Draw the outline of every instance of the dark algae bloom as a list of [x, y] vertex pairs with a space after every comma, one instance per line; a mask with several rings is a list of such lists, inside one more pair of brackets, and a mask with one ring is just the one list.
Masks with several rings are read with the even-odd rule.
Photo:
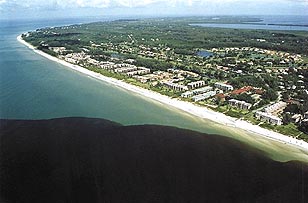
[[0, 196], [1, 202], [45, 203], [66, 202], [200, 202], [306, 202], [308, 198], [308, 164], [299, 162], [277, 162], [265, 157], [261, 152], [234, 140], [221, 136], [204, 134], [172, 127], [147, 125], [137, 126], [123, 126], [103, 119], [75, 118], [62, 118], [49, 120], [1, 120], [0, 131]]

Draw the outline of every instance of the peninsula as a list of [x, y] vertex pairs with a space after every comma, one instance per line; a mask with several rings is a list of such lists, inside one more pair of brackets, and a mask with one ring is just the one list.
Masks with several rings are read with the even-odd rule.
[[[17, 36], [18, 40], [36, 52], [51, 60], [55, 61], [75, 70], [126, 89], [200, 117], [255, 133], [278, 141], [291, 144], [308, 150], [307, 136], [308, 116], [308, 81], [307, 50], [303, 48], [308, 46], [307, 38], [308, 32], [282, 31], [258, 31], [210, 28], [190, 26], [195, 23], [202, 23], [214, 19], [198, 18], [165, 18], [167, 19], [123, 20], [40, 29]], [[235, 18], [229, 19], [222, 19], [230, 22], [239, 20]]]

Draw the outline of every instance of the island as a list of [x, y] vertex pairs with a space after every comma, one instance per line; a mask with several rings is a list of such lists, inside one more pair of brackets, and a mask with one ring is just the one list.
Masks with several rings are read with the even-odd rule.
[[201, 23], [236, 23], [259, 22], [257, 18], [230, 17], [186, 17], [184, 18], [124, 19], [111, 21], [55, 27], [43, 28], [20, 35], [18, 39], [38, 53], [78, 71], [127, 89], [198, 116], [204, 118], [259, 134], [282, 142], [296, 145], [308, 149], [308, 49], [308, 31], [300, 31], [242, 30], [238, 29], [214, 28], [196, 26]]

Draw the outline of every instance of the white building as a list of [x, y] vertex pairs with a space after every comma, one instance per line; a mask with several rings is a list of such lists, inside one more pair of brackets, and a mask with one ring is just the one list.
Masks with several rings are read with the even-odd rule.
[[209, 86], [207, 86], [205, 87], [199, 88], [192, 91], [195, 95], [205, 93], [210, 91], [214, 89], [213, 88]]
[[271, 114], [265, 112], [257, 111], [255, 114], [256, 118], [260, 120], [266, 121], [272, 124], [277, 125], [282, 125], [282, 119], [278, 117]]
[[188, 87], [184, 85], [176, 84], [178, 83], [174, 83], [167, 81], [169, 82], [164, 82], [163, 84], [170, 88], [174, 90], [180, 91], [184, 91], [188, 90]]
[[219, 89], [226, 91], [232, 91], [234, 89], [232, 85], [225, 84], [223, 83], [217, 83], [219, 82], [215, 83], [215, 85], [214, 86]]
[[205, 85], [205, 81], [195, 81], [197, 82], [192, 82], [187, 84], [187, 85], [189, 89], [193, 89], [201, 87]]
[[287, 106], [287, 103], [285, 102], [280, 101], [280, 102], [274, 104], [265, 108], [264, 111], [271, 114], [271, 113], [281, 111]]
[[149, 68], [139, 67], [138, 66], [137, 70], [136, 70], [129, 72], [126, 73], [127, 76], [131, 77], [135, 75], [142, 75], [149, 74], [151, 72]]
[[197, 95], [205, 93], [210, 91], [213, 90], [213, 87], [207, 86], [205, 87], [200, 88], [190, 91], [185, 92], [180, 96], [185, 98], [192, 97], [193, 95]]
[[249, 110], [252, 106], [252, 104], [248, 103], [247, 102], [233, 99], [232, 99], [228, 101], [231, 106], [246, 110]]
[[210, 91], [205, 93], [197, 95], [196, 95], [192, 97], [193, 101], [195, 102], [207, 99], [211, 97], [216, 95], [216, 91]]
[[183, 93], [182, 92], [181, 97], [186, 98], [188, 98], [194, 95], [195, 94], [191, 91], [188, 91]]

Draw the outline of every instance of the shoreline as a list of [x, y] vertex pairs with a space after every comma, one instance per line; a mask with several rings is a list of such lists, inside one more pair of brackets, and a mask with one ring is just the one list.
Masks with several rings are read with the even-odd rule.
[[89, 70], [80, 66], [76, 65], [70, 63], [53, 56], [49, 55], [46, 53], [37, 49], [22, 39], [21, 34], [16, 38], [19, 42], [31, 49], [36, 53], [48, 59], [63, 65], [69, 68], [94, 78], [108, 83], [127, 90], [133, 92], [161, 103], [162, 104], [166, 104], [180, 110], [195, 116], [203, 119], [207, 119], [220, 124], [239, 129], [273, 140], [286, 144], [288, 144], [304, 150], [308, 151], [308, 143], [304, 141], [275, 132], [250, 123], [246, 121], [237, 119], [215, 111], [194, 104], [190, 102], [183, 101], [163, 95], [159, 93], [146, 89], [133, 85], [127, 83], [114, 78], [104, 76], [98, 73]]

